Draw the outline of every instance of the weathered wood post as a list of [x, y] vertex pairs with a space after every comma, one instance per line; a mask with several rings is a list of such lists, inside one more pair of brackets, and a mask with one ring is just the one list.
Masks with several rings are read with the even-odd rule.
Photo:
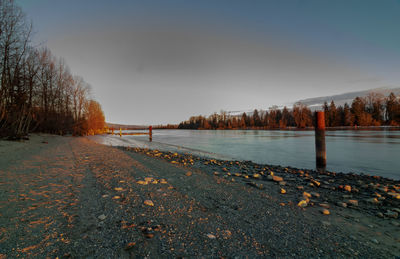
[[152, 126], [149, 126], [149, 141], [152, 142]]
[[122, 136], [122, 131], [120, 127], [119, 134], [121, 138]]
[[315, 136], [316, 158], [316, 166], [317, 170], [320, 170], [325, 171], [326, 167], [326, 153], [325, 132], [325, 115], [324, 111], [318, 111], [316, 112], [315, 131]]

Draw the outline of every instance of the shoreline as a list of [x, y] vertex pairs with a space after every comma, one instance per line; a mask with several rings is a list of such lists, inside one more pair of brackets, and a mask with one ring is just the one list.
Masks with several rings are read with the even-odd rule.
[[[108, 257], [115, 258], [146, 257], [157, 258], [161, 256], [176, 257], [276, 257], [295, 258], [328, 257], [392, 258], [400, 255], [400, 224], [394, 213], [385, 215], [387, 209], [396, 213], [400, 200], [389, 197], [389, 191], [400, 182], [380, 178], [337, 175], [317, 175], [312, 171], [274, 166], [263, 166], [249, 162], [229, 161], [201, 158], [195, 156], [122, 147], [117, 148], [98, 144], [86, 137], [64, 137], [44, 134], [32, 136], [31, 141], [19, 142], [0, 142], [0, 257], [10, 258], [43, 256], [64, 258], [73, 257]], [[366, 200], [373, 191], [382, 195], [378, 204], [370, 204]], [[357, 199], [358, 207], [353, 201], [345, 208], [337, 204]], [[360, 180], [370, 187], [364, 189]], [[347, 192], [344, 182], [352, 188]], [[385, 186], [389, 187], [387, 191], [379, 190]], [[383, 218], [377, 216], [379, 212], [383, 213]]]
[[[214, 174], [225, 178], [232, 177], [232, 179], [237, 178], [248, 184], [258, 187], [253, 181], [274, 181], [271, 177], [275, 175], [283, 179], [278, 182], [281, 187], [295, 185], [302, 186], [306, 186], [314, 189], [334, 191], [356, 197], [360, 197], [360, 201], [367, 199], [370, 195], [367, 205], [373, 204], [378, 205], [381, 211], [387, 209], [392, 205], [400, 208], [400, 180], [397, 180], [380, 176], [354, 173], [332, 172], [327, 171], [323, 172], [319, 172], [311, 169], [301, 169], [288, 166], [261, 164], [255, 163], [251, 161], [225, 160], [185, 153], [154, 150], [146, 148], [124, 147], [116, 147], [127, 151], [132, 151], [168, 161], [173, 164], [184, 166], [192, 167], [205, 170]], [[377, 198], [378, 202], [372, 202], [374, 198]], [[386, 198], [381, 195], [385, 195], [390, 202], [386, 201]], [[259, 186], [260, 190], [266, 188]], [[350, 185], [350, 189], [344, 187]], [[304, 190], [302, 187], [297, 189]], [[288, 178], [288, 182], [284, 180]], [[380, 195], [376, 194], [380, 191]]]

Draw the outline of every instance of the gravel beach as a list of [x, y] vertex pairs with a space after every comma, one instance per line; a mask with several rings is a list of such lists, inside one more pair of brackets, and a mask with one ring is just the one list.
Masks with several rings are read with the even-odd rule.
[[226, 161], [203, 158], [187, 154], [180, 154], [133, 148], [116, 148], [98, 144], [84, 137], [77, 138], [46, 135], [32, 135], [29, 141], [21, 142], [0, 141], [0, 258], [144, 258], [177, 257], [240, 258], [395, 258], [400, 256], [400, 181], [371, 176], [327, 172], [322, 174], [315, 171], [276, 166], [260, 165], [244, 161]]

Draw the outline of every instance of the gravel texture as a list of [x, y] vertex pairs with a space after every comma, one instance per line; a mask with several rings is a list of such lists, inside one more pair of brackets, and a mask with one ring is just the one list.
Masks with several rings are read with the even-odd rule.
[[[35, 135], [27, 142], [0, 142], [0, 258], [34, 258], [70, 258], [191, 257], [256, 258], [261, 257], [284, 258], [350, 258], [394, 258], [400, 255], [399, 219], [395, 217], [399, 207], [399, 181], [374, 177], [317, 172], [276, 166], [259, 165], [249, 162], [212, 160], [189, 155], [130, 148], [116, 148], [97, 144], [86, 138], [79, 138], [44, 135]], [[357, 200], [358, 206], [353, 205], [349, 200]], [[298, 205], [302, 200], [306, 203], [303, 208]]]

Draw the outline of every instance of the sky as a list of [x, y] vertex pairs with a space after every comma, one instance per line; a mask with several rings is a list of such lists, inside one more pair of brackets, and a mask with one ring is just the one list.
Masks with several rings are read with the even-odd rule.
[[274, 105], [286, 105], [302, 99], [381, 87], [400, 87], [400, 1], [340, 0], [331, 1], [317, 0], [200, 0], [67, 0], [16, 0], [33, 24], [35, 32], [34, 39], [35, 44], [49, 47], [54, 55], [64, 58], [74, 74], [82, 76], [92, 87], [92, 95], [102, 106], [107, 122], [140, 125], [178, 123], [194, 115], [207, 115], [221, 111], [247, 111], [255, 109], [266, 109]]

